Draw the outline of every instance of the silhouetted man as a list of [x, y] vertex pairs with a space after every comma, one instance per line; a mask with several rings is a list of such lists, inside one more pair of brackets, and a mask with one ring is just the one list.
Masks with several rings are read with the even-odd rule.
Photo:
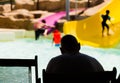
[[75, 37], [71, 35], [65, 35], [61, 40], [61, 46], [60, 48], [62, 55], [60, 55], [51, 59], [47, 66], [46, 71], [46, 72], [51, 73], [73, 73], [77, 74], [75, 73], [88, 72], [93, 72], [104, 71], [104, 70], [101, 64], [94, 58], [85, 54], [79, 52], [80, 48], [81, 48], [80, 45]]

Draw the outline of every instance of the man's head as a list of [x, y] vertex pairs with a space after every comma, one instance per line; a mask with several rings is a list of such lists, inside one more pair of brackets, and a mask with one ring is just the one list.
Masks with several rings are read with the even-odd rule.
[[42, 23], [46, 23], [46, 20], [42, 19], [44, 20], [41, 20]]
[[75, 53], [79, 52], [80, 48], [80, 42], [79, 44], [77, 40], [74, 36], [70, 35], [65, 35], [61, 40], [61, 46], [60, 51], [61, 49], [62, 54], [67, 53]]
[[109, 14], [111, 12], [108, 10], [106, 10], [106, 14]]

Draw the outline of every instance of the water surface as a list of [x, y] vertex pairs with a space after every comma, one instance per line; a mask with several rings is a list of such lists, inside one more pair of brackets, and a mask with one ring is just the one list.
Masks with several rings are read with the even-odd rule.
[[[46, 38], [42, 37], [37, 41], [36, 41], [33, 39], [32, 38], [18, 39], [14, 41], [4, 42], [0, 42], [0, 58], [19, 58], [23, 59], [26, 58], [30, 59], [35, 57], [36, 54], [38, 57], [39, 76], [40, 77], [41, 77], [42, 69], [46, 68], [47, 64], [51, 58], [61, 54], [59, 48], [60, 47], [55, 47], [53, 43], [52, 45], [52, 38]], [[116, 67], [119, 74], [120, 72], [120, 45], [115, 46], [117, 47], [111, 48], [96, 48], [88, 46], [82, 46], [80, 52], [87, 54], [97, 59], [103, 66], [105, 70], [112, 70], [113, 67]], [[12, 68], [0, 67], [0, 83], [28, 83], [28, 77], [26, 73], [28, 72], [26, 68]], [[33, 80], [34, 82], [34, 79]]]

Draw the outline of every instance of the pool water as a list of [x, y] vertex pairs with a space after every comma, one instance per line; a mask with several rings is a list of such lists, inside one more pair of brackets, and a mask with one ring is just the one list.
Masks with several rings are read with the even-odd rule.
[[[52, 42], [52, 38], [48, 38], [42, 37], [37, 41], [36, 41], [32, 38], [18, 39], [14, 41], [4, 42], [0, 42], [0, 58], [22, 58], [20, 59], [26, 58], [30, 59], [35, 57], [35, 55], [39, 55], [38, 56], [39, 77], [41, 77], [42, 71], [42, 69], [46, 68], [47, 64], [51, 58], [61, 54], [59, 48], [60, 47], [55, 47], [53, 43]], [[118, 75], [120, 72], [120, 45], [115, 46], [117, 47], [111, 48], [96, 48], [88, 46], [82, 46], [80, 52], [87, 54], [97, 59], [103, 66], [105, 70], [112, 70], [114, 66], [115, 67], [117, 68]], [[22, 71], [22, 68], [13, 68], [15, 69], [0, 67], [0, 83], [28, 83], [28, 78], [26, 74], [23, 74], [26, 72], [27, 72], [25, 68], [24, 67]], [[11, 78], [11, 80], [7, 80], [10, 78]], [[18, 79], [22, 78], [21, 79], [21, 80]], [[7, 74], [11, 74], [9, 75]], [[24, 72], [23, 71], [24, 69]], [[12, 74], [12, 77], [11, 75]], [[15, 75], [16, 74], [18, 75]]]

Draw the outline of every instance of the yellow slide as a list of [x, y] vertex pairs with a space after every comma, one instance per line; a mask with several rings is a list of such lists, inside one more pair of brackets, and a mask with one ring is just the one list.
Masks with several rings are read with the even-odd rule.
[[[64, 23], [63, 32], [66, 34], [71, 34], [75, 36], [82, 45], [87, 45], [97, 47], [111, 47], [115, 46], [119, 42], [120, 36], [120, 9], [119, 11], [120, 7], [120, 0], [111, 0], [108, 4], [101, 8], [100, 8], [96, 14], [89, 17], [85, 19], [78, 21], [69, 21]], [[106, 32], [105, 30], [104, 37], [102, 37], [102, 31], [101, 22], [102, 20], [101, 15], [106, 13], [105, 12], [106, 10], [110, 10], [110, 12], [111, 22], [108, 22], [108, 23], [110, 27], [110, 34], [112, 35], [107, 36], [106, 34], [107, 30]]]

